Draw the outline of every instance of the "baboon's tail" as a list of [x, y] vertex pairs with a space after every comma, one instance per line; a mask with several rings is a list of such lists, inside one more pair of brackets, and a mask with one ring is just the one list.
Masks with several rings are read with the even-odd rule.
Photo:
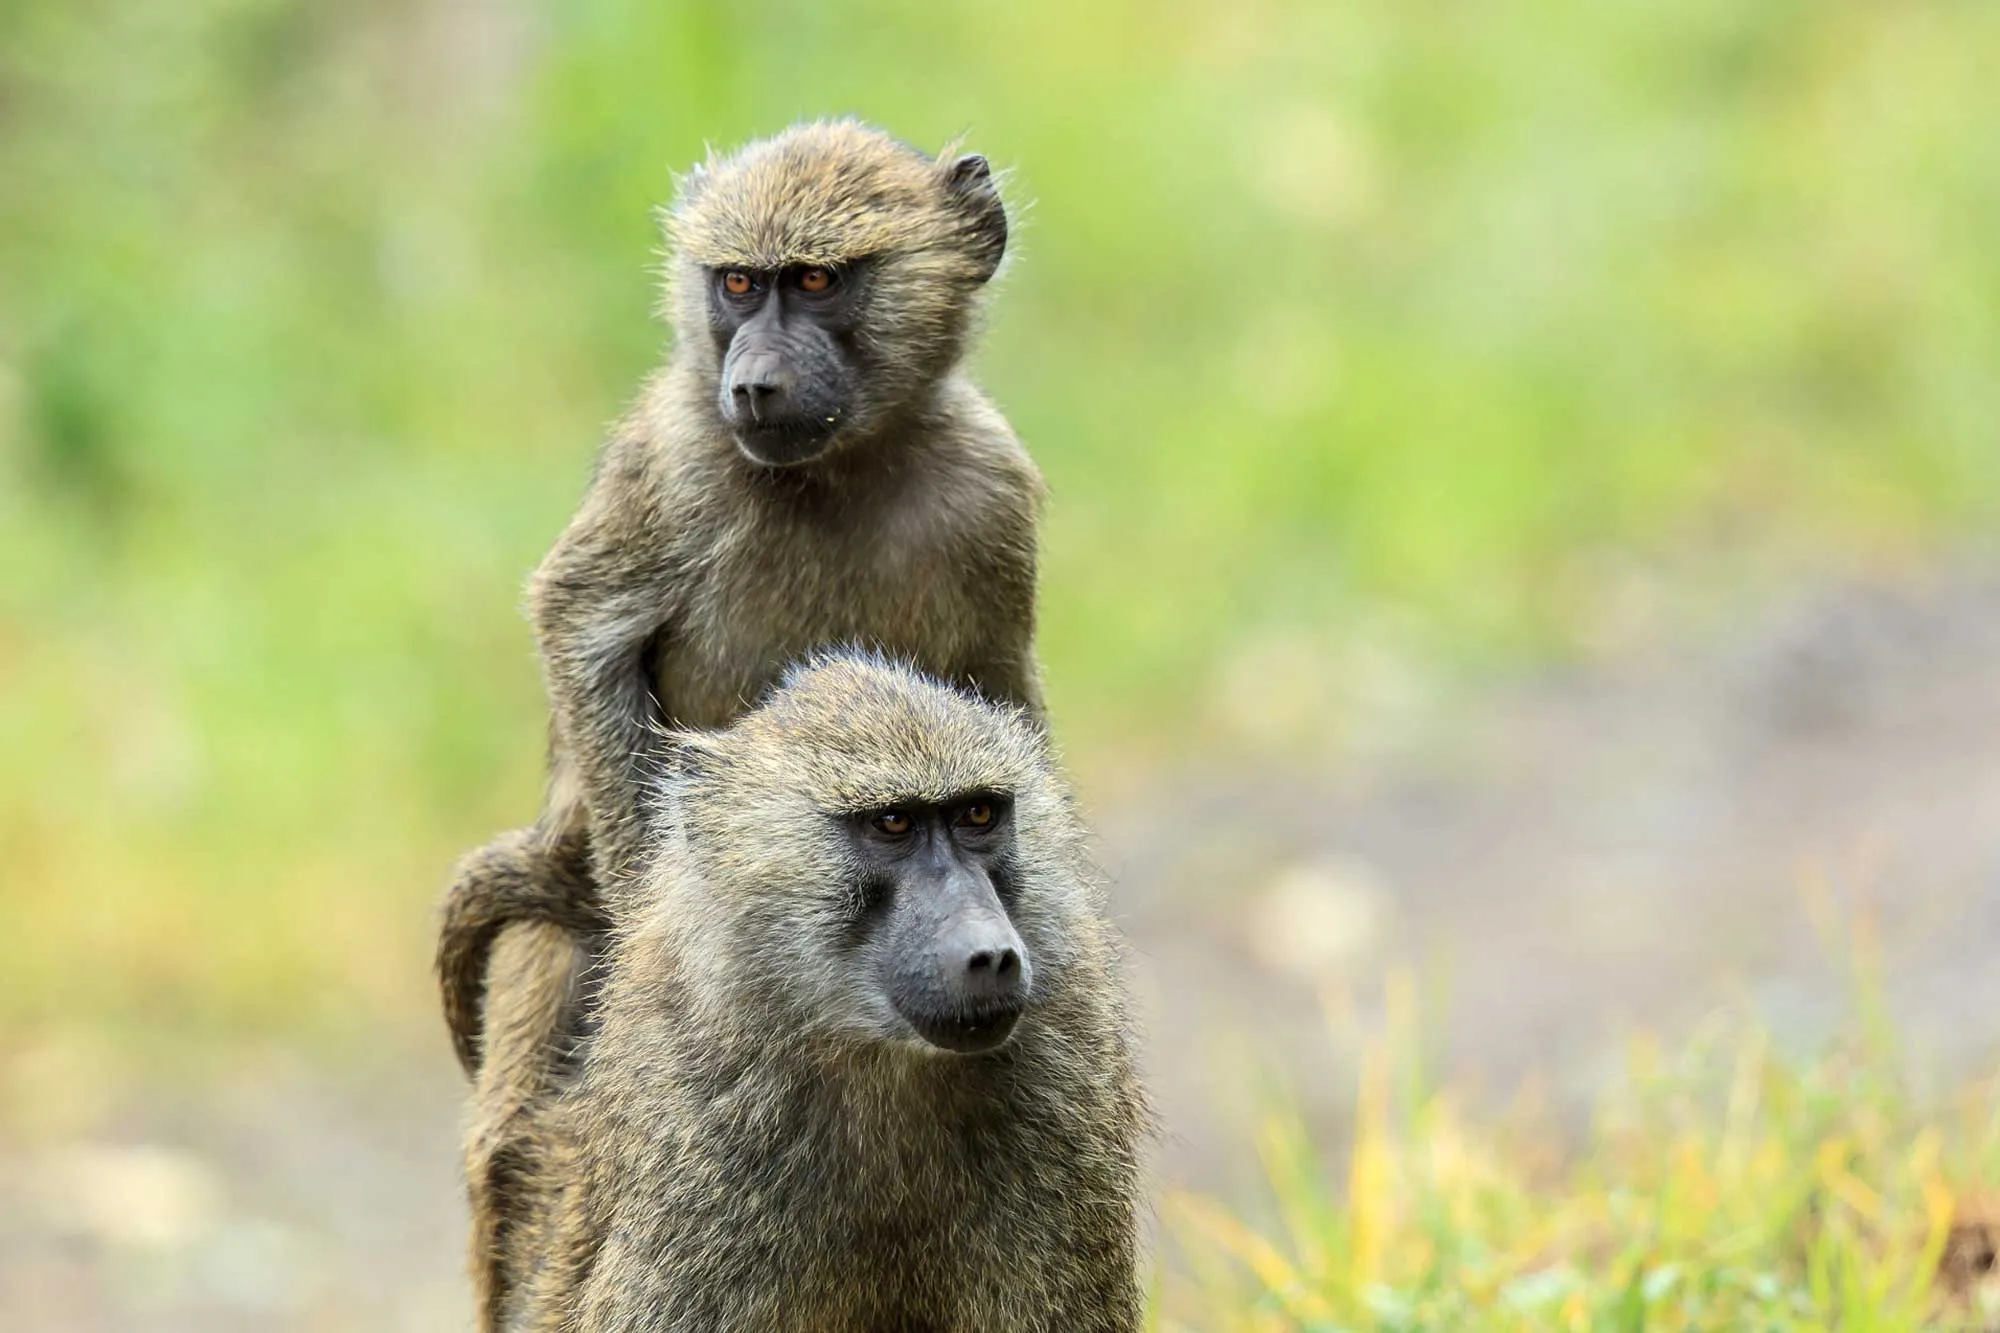
[[464, 857], [457, 866], [444, 903], [436, 962], [445, 1016], [461, 1066], [471, 1075], [477, 1072], [481, 1058], [481, 1033], [488, 963], [495, 938], [504, 927], [519, 921], [547, 921], [562, 927], [580, 940], [607, 927], [591, 875], [587, 841], [581, 833], [551, 837], [538, 827], [511, 831]]

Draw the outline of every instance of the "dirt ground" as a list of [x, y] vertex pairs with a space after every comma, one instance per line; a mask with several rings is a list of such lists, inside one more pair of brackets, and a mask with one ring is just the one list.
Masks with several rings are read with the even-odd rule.
[[[1185, 775], [1098, 813], [1115, 908], [1128, 933], [1168, 1135], [1160, 1167], [1165, 1179], [1242, 1195], [1253, 1172], [1236, 1123], [1272, 1068], [1326, 1133], [1337, 1134], [1350, 1096], [1352, 1051], [1325, 1016], [1347, 994], [1363, 1026], [1379, 1011], [1383, 976], [1405, 964], [1445, 984], [1423, 1020], [1442, 1076], [1502, 1100], [1532, 1071], [1563, 1107], [1603, 1083], [1634, 1027], [1677, 1033], [1722, 1004], [1754, 1009], [1786, 1043], [1807, 1045], [1852, 1021], [1840, 922], [1875, 919], [1889, 1007], [1915, 1061], [1944, 1073], [1990, 1070], [2000, 1039], [2000, 578], [1962, 574], [1898, 588], [1840, 586], [1811, 594], [1719, 645], [1525, 683], [1483, 698], [1453, 746], [1333, 773], [1247, 771]], [[0, 1306], [7, 1327], [56, 1331], [407, 1330], [469, 1327], [454, 1144], [460, 1086], [442, 1042], [411, 1050], [407, 1038], [362, 1065], [322, 1066], [282, 1050], [229, 1053], [210, 1078], [161, 1087], [127, 1077], [91, 1081], [87, 1047], [22, 1051], [5, 1078], [17, 1088], [61, 1078], [108, 1100], [107, 1131], [84, 1143], [23, 1132], [0, 1144]]]

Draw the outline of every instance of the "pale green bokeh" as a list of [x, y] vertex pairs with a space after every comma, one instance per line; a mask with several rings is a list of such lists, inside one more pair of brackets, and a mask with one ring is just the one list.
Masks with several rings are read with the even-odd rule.
[[343, 1033], [434, 1022], [425, 968], [434, 898], [455, 853], [533, 813], [543, 707], [518, 589], [579, 496], [597, 438], [661, 350], [651, 273], [671, 169], [802, 116], [854, 111], [928, 147], [967, 132], [1026, 204], [978, 369], [1050, 476], [1042, 643], [1058, 726], [1086, 774], [1210, 752], [1336, 752], [1371, 716], [1371, 672], [1481, 673], [1640, 634], [1684, 601], [1805, 569], [1910, 561], [1977, 537], [2000, 509], [2000, 11], [1976, 0], [1627, 3], [1082, 3], [389, 5], [270, 0], [15, 0], [0, 10], [0, 571], [0, 1023], [32, 1025], [57, 1011], [114, 1022]]

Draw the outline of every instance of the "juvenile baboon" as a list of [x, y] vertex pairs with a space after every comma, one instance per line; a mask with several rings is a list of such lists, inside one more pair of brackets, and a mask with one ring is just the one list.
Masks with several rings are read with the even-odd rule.
[[584, 1016], [574, 997], [605, 912], [644, 843], [643, 788], [666, 728], [723, 726], [768, 688], [784, 664], [824, 645], [855, 644], [887, 649], [941, 678], [1041, 713], [1034, 647], [1035, 539], [1042, 481], [1004, 420], [958, 369], [980, 292], [1000, 263], [1009, 236], [1005, 208], [983, 157], [929, 157], [863, 125], [840, 122], [804, 125], [694, 170], [665, 221], [672, 257], [664, 309], [675, 330], [674, 353], [606, 444], [582, 507], [530, 583], [530, 609], [552, 707], [550, 792], [540, 821], [468, 856], [447, 896], [438, 959], [446, 1015], [461, 1061], [478, 1079], [467, 1166], [475, 1221], [475, 1277], [490, 1311], [508, 1278], [483, 1266], [484, 1238], [507, 1227], [511, 1120], [567, 1066]]
[[561, 1332], [1106, 1333], [1140, 1328], [1141, 1154], [1151, 1119], [1133, 1069], [1119, 964], [1069, 797], [1028, 720], [879, 659], [833, 654], [792, 672], [769, 700], [724, 731], [683, 736], [663, 784], [660, 854], [636, 889], [615, 897], [596, 1028], [577, 1079], [537, 1100], [523, 1117], [517, 1223], [504, 1238], [509, 1270], [526, 1275], [502, 1312], [508, 1328]]

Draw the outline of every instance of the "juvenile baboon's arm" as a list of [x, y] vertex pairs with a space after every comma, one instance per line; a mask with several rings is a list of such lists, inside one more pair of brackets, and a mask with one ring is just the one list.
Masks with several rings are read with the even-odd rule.
[[983, 697], [1024, 707], [1038, 729], [1049, 730], [1039, 661], [1035, 649], [1037, 576], [1035, 551], [1031, 542], [1024, 547], [1002, 548], [993, 554], [986, 582], [989, 595], [983, 650], [974, 656], [967, 673], [970, 682]]
[[644, 440], [625, 437], [609, 445], [584, 504], [532, 578], [529, 608], [540, 651], [560, 749], [583, 803], [596, 867], [607, 875], [626, 866], [641, 843], [646, 783], [657, 755], [661, 720], [646, 666], [650, 643], [674, 614], [677, 600], [665, 510], [649, 467]]

